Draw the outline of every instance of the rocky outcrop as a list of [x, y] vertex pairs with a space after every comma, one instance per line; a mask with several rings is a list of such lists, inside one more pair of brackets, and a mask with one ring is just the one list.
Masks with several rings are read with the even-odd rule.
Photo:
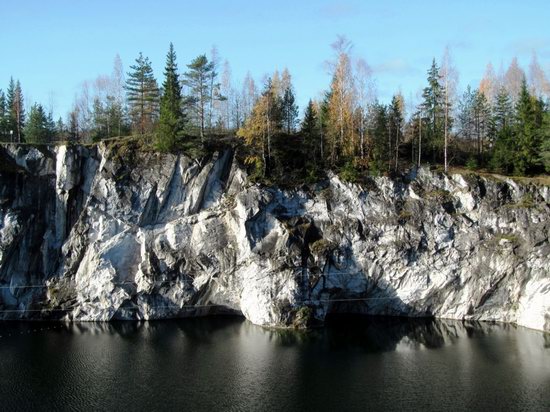
[[421, 169], [400, 179], [374, 178], [365, 187], [347, 183], [334, 176], [318, 184], [289, 191], [250, 183], [229, 149], [198, 162], [183, 155], [160, 154], [135, 150], [126, 153], [101, 145], [93, 148], [61, 146], [47, 149], [9, 146], [0, 149], [0, 315], [4, 318], [47, 318], [77, 320], [152, 319], [230, 312], [241, 313], [256, 325], [303, 327], [323, 320], [327, 314], [341, 312], [504, 321], [550, 332], [550, 187], [470, 175], [446, 175]]

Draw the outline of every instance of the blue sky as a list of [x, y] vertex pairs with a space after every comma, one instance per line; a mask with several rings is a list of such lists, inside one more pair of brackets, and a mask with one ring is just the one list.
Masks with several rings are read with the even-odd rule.
[[166, 51], [171, 40], [175, 45], [180, 71], [196, 55], [207, 52], [215, 45], [232, 66], [234, 79], [240, 81], [249, 69], [257, 81], [265, 74], [286, 67], [291, 71], [301, 109], [310, 97], [317, 97], [328, 85], [330, 79], [322, 62], [331, 57], [330, 45], [340, 33], [354, 42], [354, 54], [365, 59], [374, 69], [380, 100], [386, 101], [400, 88], [406, 99], [423, 87], [427, 70], [434, 56], [439, 60], [446, 45], [451, 47], [454, 60], [460, 74], [460, 87], [477, 84], [490, 60], [498, 71], [500, 64], [506, 67], [515, 55], [526, 70], [533, 51], [537, 52], [541, 64], [550, 75], [550, 4], [546, 1], [398, 1], [310, 0], [248, 1], [244, 0], [160, 1], [93, 1], [19, 0], [0, 3], [0, 88], [5, 89], [11, 75], [20, 79], [27, 99], [53, 106], [55, 116], [65, 115], [81, 82], [111, 72], [114, 55], [120, 54], [126, 72], [140, 51], [152, 60], [156, 76], [161, 80]]

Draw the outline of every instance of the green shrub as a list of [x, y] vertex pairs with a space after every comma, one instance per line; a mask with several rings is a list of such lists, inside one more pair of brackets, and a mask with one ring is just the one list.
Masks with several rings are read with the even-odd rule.
[[471, 171], [479, 169], [478, 168], [478, 163], [477, 159], [473, 156], [470, 156], [467, 161], [465, 165], [467, 169], [471, 170]]
[[345, 164], [340, 171], [339, 175], [340, 175], [341, 179], [347, 182], [353, 183], [357, 183], [359, 179], [360, 175], [360, 174], [353, 162], [349, 161], [345, 163]]

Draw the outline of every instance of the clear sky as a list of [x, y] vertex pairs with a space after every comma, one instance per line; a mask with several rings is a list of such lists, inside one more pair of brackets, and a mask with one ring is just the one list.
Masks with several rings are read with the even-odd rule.
[[5, 0], [0, 3], [0, 88], [5, 89], [11, 75], [21, 81], [27, 102], [36, 101], [54, 109], [55, 116], [65, 115], [81, 82], [111, 72], [114, 56], [119, 53], [126, 71], [140, 51], [152, 60], [155, 73], [160, 82], [169, 41], [175, 44], [180, 70], [194, 57], [217, 46], [222, 57], [230, 62], [235, 80], [240, 81], [248, 69], [257, 80], [276, 69], [288, 68], [292, 74], [301, 110], [310, 97], [317, 97], [328, 85], [330, 79], [323, 64], [332, 54], [330, 46], [338, 34], [346, 35], [354, 44], [354, 54], [365, 59], [374, 69], [380, 101], [386, 101], [400, 88], [406, 99], [417, 92], [425, 83], [425, 74], [433, 57], [440, 59], [446, 45], [451, 47], [453, 57], [460, 74], [460, 87], [470, 84], [476, 86], [490, 60], [498, 71], [501, 64], [506, 67], [515, 55], [526, 70], [533, 51], [537, 52], [541, 65], [550, 74], [550, 4], [548, 0], [441, 1], [299, 0], [257, 1], [239, 0], [166, 1], [66, 0]]

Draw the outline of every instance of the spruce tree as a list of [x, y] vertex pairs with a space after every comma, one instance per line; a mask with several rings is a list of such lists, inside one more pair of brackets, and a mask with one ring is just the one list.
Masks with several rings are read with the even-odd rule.
[[296, 124], [299, 111], [298, 112], [298, 107], [295, 102], [295, 97], [292, 89], [289, 85], [284, 91], [282, 100], [281, 105], [282, 119], [287, 135], [293, 132]]
[[55, 125], [55, 136], [58, 141], [63, 141], [63, 142], [67, 140], [67, 132], [66, 127], [61, 117], [59, 117]]
[[479, 90], [474, 91], [473, 108], [472, 106], [473, 114], [473, 126], [477, 140], [477, 152], [479, 160], [482, 161], [482, 157], [484, 150], [484, 142], [486, 139], [490, 130], [491, 114], [490, 106], [484, 93], [479, 92]]
[[9, 134], [8, 125], [8, 114], [6, 98], [4, 93], [0, 88], [0, 140], [6, 140], [10, 138]]
[[427, 143], [430, 143], [433, 151], [434, 161], [437, 148], [442, 144], [444, 128], [444, 115], [445, 111], [444, 106], [444, 88], [440, 82], [441, 78], [439, 69], [434, 58], [431, 68], [428, 71], [428, 86], [424, 88], [423, 95], [424, 100], [423, 105], [423, 109], [426, 115], [428, 122], [428, 126], [426, 136]]
[[23, 130], [25, 122], [25, 112], [24, 108], [23, 95], [20, 82], [10, 78], [10, 82], [7, 91], [8, 131], [13, 131], [13, 135], [18, 142], [21, 142], [23, 137]]
[[182, 110], [182, 100], [181, 89], [176, 60], [176, 54], [172, 43], [170, 43], [169, 51], [167, 55], [165, 70], [164, 74], [165, 78], [162, 88], [162, 95], [160, 103], [160, 117], [156, 140], [156, 145], [159, 150], [165, 151], [169, 151], [173, 149], [183, 130], [184, 124], [184, 114]]
[[543, 121], [542, 126], [539, 131], [540, 137], [540, 161], [546, 173], [550, 173], [550, 111], [547, 110], [543, 115]]
[[25, 127], [25, 133], [26, 141], [30, 143], [47, 143], [51, 142], [53, 135], [53, 127], [48, 116], [43, 108], [40, 104], [34, 104], [31, 108], [28, 122]]
[[301, 126], [301, 130], [300, 130], [303, 135], [315, 135], [317, 128], [317, 119], [314, 106], [312, 100], [310, 99], [304, 113], [304, 117]]
[[508, 93], [503, 86], [498, 92], [495, 103], [493, 112], [494, 114], [493, 121], [495, 129], [497, 133], [507, 127], [511, 126], [513, 115], [513, 110], [511, 100]]
[[159, 92], [158, 87], [149, 59], [140, 53], [134, 65], [130, 67], [132, 71], [128, 73], [128, 78], [126, 82], [127, 99], [130, 107], [130, 113], [134, 127], [141, 135], [151, 131], [154, 123], [158, 115], [158, 106]]
[[388, 145], [389, 138], [388, 115], [388, 110], [386, 106], [378, 103], [373, 106], [373, 127], [372, 162], [372, 168], [375, 172], [379, 172], [387, 170], [387, 165], [391, 155]]
[[401, 95], [394, 95], [389, 108], [389, 119], [391, 135], [388, 137], [389, 139], [391, 151], [389, 159], [393, 159], [393, 167], [395, 171], [397, 171], [399, 158], [399, 149], [402, 138], [402, 131], [404, 119], [403, 118], [403, 101]]
[[535, 101], [528, 91], [526, 80], [524, 78], [522, 84], [516, 107], [516, 121], [515, 130], [516, 152], [514, 158], [514, 172], [521, 175], [532, 172], [539, 162], [539, 137], [536, 128], [536, 118]]
[[315, 162], [320, 156], [320, 154], [316, 148], [319, 134], [318, 121], [313, 103], [311, 99], [310, 99], [304, 113], [304, 117], [301, 126], [300, 133], [302, 134], [304, 141], [304, 147], [306, 154], [312, 154]]

